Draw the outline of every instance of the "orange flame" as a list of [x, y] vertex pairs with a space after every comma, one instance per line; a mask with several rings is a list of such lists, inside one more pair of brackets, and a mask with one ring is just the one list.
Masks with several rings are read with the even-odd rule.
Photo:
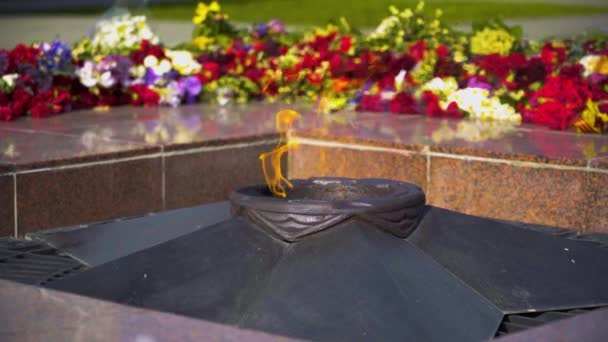
[[276, 129], [280, 134], [279, 142], [277, 147], [273, 151], [260, 154], [260, 158], [265, 179], [269, 189], [275, 196], [286, 197], [286, 190], [283, 185], [283, 182], [288, 188], [293, 189], [293, 184], [286, 179], [282, 174], [281, 167], [281, 158], [289, 149], [297, 147], [298, 143], [293, 127], [294, 121], [301, 118], [300, 114], [292, 110], [280, 110], [276, 116]]

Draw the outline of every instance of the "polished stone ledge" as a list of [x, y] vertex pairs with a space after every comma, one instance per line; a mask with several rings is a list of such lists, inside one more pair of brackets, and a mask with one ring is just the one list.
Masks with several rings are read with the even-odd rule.
[[280, 109], [292, 108], [303, 114], [296, 126], [301, 147], [289, 153], [289, 162], [284, 167], [291, 178], [318, 176], [381, 177], [410, 181], [420, 185], [426, 192], [431, 204], [476, 215], [577, 229], [581, 231], [608, 231], [608, 137], [551, 131], [540, 127], [526, 125], [514, 127], [496, 123], [427, 118], [423, 116], [344, 112], [323, 116], [318, 116], [310, 106], [260, 102], [226, 107], [204, 104], [174, 108], [158, 107], [152, 108], [118, 107], [106, 112], [92, 110], [75, 112], [44, 119], [27, 118], [0, 124], [0, 235], [23, 235], [33, 231], [131, 216], [225, 200], [229, 192], [238, 187], [264, 181], [259, 168], [258, 155], [276, 146], [275, 115]]

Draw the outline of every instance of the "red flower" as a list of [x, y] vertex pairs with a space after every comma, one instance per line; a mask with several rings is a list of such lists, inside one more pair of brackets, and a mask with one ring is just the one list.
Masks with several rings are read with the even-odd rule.
[[158, 45], [153, 45], [147, 40], [142, 40], [139, 49], [131, 52], [130, 57], [132, 61], [136, 64], [142, 64], [145, 58], [150, 55], [154, 56], [159, 59], [161, 59], [165, 57], [164, 51], [162, 47]]
[[307, 75], [307, 81], [312, 85], [317, 86], [321, 86], [323, 81], [323, 78], [321, 74], [317, 73], [311, 73]]
[[218, 63], [214, 62], [207, 62], [203, 64], [202, 71], [196, 75], [200, 82], [204, 84], [215, 80], [219, 78], [220, 74], [220, 66]]
[[526, 60], [526, 56], [524, 54], [520, 53], [512, 53], [506, 57], [506, 59], [509, 65], [509, 67], [514, 68], [520, 68], [525, 66], [527, 62]]
[[557, 100], [550, 100], [539, 105], [532, 113], [531, 119], [534, 123], [547, 126], [552, 129], [559, 129], [563, 130], [567, 129], [574, 119], [577, 112], [573, 110]]
[[529, 60], [526, 64], [520, 67], [515, 69], [515, 87], [521, 89], [526, 88], [533, 83], [543, 81], [547, 75], [547, 70], [546, 72], [545, 66], [540, 57], [534, 57]]
[[424, 40], [420, 40], [415, 43], [409, 47], [409, 51], [412, 57], [417, 61], [421, 61], [424, 57], [425, 51], [427, 47], [426, 43]]
[[1, 91], [0, 92], [0, 106], [7, 106], [9, 103], [9, 96], [8, 96]]
[[505, 79], [508, 75], [510, 70], [510, 64], [508, 59], [504, 58], [498, 54], [494, 53], [495, 54], [490, 54], [483, 57], [478, 61], [478, 65], [483, 69], [493, 74], [501, 80]]
[[270, 81], [269, 82], [265, 84], [262, 88], [262, 92], [267, 95], [271, 96], [275, 96], [278, 95], [278, 87], [275, 81]]
[[26, 64], [37, 65], [38, 58], [40, 55], [40, 50], [35, 47], [30, 47], [23, 44], [18, 44], [14, 49], [9, 52], [9, 64], [8, 73], [13, 72], [18, 64]]
[[330, 57], [329, 61], [331, 74], [336, 77], [342, 70], [342, 57], [340, 54], [336, 53]]
[[332, 42], [337, 35], [337, 32], [332, 32], [326, 36], [318, 35], [314, 37], [312, 41], [307, 44], [314, 50], [317, 51], [328, 51], [330, 43]]
[[260, 79], [264, 76], [265, 73], [264, 70], [256, 68], [250, 68], [252, 69], [248, 69], [245, 73], [245, 76], [254, 82], [258, 84], [259, 84]]
[[36, 118], [44, 118], [49, 116], [52, 114], [57, 114], [71, 108], [71, 98], [70, 93], [62, 89], [49, 89], [36, 95], [30, 100], [29, 110], [32, 116]]
[[405, 53], [397, 58], [392, 59], [388, 67], [390, 72], [392, 76], [396, 76], [401, 70], [410, 71], [416, 64], [416, 58], [411, 55]]
[[362, 96], [361, 100], [357, 108], [357, 110], [365, 111], [369, 111], [380, 112], [385, 110], [385, 106], [379, 94], [373, 95], [366, 95]]
[[552, 100], [558, 101], [568, 108], [574, 110], [579, 110], [584, 106], [587, 100], [591, 97], [591, 93], [587, 84], [582, 78], [571, 78], [567, 76], [560, 75], [558, 76], [552, 76], [547, 79], [547, 81], [543, 87], [533, 95], [532, 101], [537, 103], [539, 99]]
[[145, 85], [143, 84], [132, 85], [129, 89], [132, 95], [131, 104], [137, 106], [153, 106], [158, 105], [160, 98], [159, 94], [154, 91]]
[[556, 47], [551, 44], [553, 43], [547, 42], [541, 50], [541, 58], [546, 67], [550, 71], [552, 71], [558, 66], [565, 62], [567, 50], [563, 47]]
[[393, 113], [413, 114], [417, 113], [415, 101], [412, 95], [406, 92], [398, 92], [389, 103], [389, 111]]
[[440, 58], [447, 58], [449, 55], [449, 50], [445, 45], [441, 44], [440, 43], [436, 49], [437, 56]]
[[448, 106], [446, 110], [442, 109], [439, 103], [439, 97], [435, 94], [430, 91], [424, 91], [421, 98], [422, 102], [425, 106], [426, 114], [432, 117], [462, 118], [464, 115], [459, 109], [455, 102], [451, 102]]
[[340, 40], [340, 43], [339, 50], [344, 53], [348, 53], [349, 51], [352, 46], [352, 37], [348, 36], [344, 37], [343, 36]]
[[0, 121], [10, 121], [14, 119], [15, 117], [11, 108], [7, 106], [0, 106]]
[[16, 88], [12, 95], [12, 103], [11, 108], [15, 117], [21, 116], [21, 115], [25, 114], [28, 105], [30, 101], [31, 97], [30, 93], [21, 88]]

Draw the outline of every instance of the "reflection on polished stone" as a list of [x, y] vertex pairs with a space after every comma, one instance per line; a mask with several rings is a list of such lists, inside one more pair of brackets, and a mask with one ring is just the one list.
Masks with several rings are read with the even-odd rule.
[[443, 121], [441, 127], [434, 131], [431, 137], [434, 143], [439, 143], [443, 141], [448, 141], [456, 139], [461, 139], [470, 142], [482, 142], [490, 139], [495, 140], [503, 138], [507, 135], [515, 133], [515, 128], [516, 126], [510, 123], [497, 122], [493, 121], [463, 120], [458, 123], [456, 129], [452, 128], [447, 122]]
[[0, 164], [39, 162], [88, 156], [164, 146], [170, 149], [194, 147], [198, 144], [235, 142], [267, 137], [275, 134], [275, 115], [280, 110], [291, 109], [303, 114], [295, 128], [301, 137], [402, 148], [419, 151], [429, 147], [431, 151], [583, 166], [587, 165], [589, 159], [608, 157], [608, 137], [551, 131], [541, 127], [524, 125], [515, 127], [503, 123], [440, 119], [416, 115], [401, 115], [345, 111], [329, 114], [320, 114], [313, 104], [254, 102], [246, 104], [201, 104], [176, 107], [115, 107], [106, 112], [91, 110], [73, 112], [44, 119], [27, 118], [0, 124]]

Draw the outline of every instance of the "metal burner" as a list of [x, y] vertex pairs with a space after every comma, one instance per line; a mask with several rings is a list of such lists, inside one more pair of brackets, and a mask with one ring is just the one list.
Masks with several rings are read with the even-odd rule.
[[425, 204], [425, 196], [421, 189], [414, 184], [382, 179], [315, 178], [304, 180], [293, 180], [294, 188], [287, 192], [287, 198], [274, 197], [264, 185], [251, 186], [233, 192], [230, 197], [235, 215], [246, 218], [274, 236], [289, 242], [298, 241], [310, 235], [330, 228], [351, 219], [362, 220], [402, 238], [409, 236], [414, 229]]
[[[367, 340], [374, 341], [412, 340], [417, 341], [480, 341], [514, 331], [522, 321], [529, 323], [524, 328], [544, 322], [546, 318], [608, 305], [608, 262], [608, 250], [605, 240], [577, 235], [559, 230], [525, 226], [481, 218], [424, 205], [424, 193], [415, 185], [390, 180], [319, 178], [294, 181], [294, 189], [284, 198], [272, 197], [263, 185], [240, 189], [231, 195], [233, 217], [216, 224], [210, 224], [149, 248], [115, 259], [46, 285], [50, 288], [130, 305], [315, 341]], [[134, 226], [149, 226], [151, 219], [171, 231], [202, 223], [174, 212], [141, 219], [114, 223], [96, 228], [99, 234], [112, 230], [118, 234], [115, 239], [130, 240], [124, 233]]]

